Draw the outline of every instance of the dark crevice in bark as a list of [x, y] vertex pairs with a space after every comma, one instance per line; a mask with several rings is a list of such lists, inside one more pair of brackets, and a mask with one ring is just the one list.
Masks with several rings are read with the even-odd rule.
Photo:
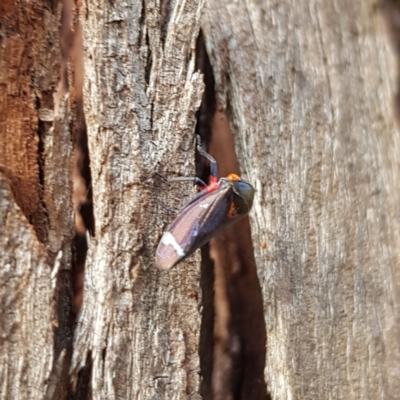
[[213, 346], [214, 340], [213, 333], [215, 313], [214, 312], [214, 290], [213, 286], [214, 280], [214, 274], [213, 263], [209, 255], [209, 246], [207, 243], [201, 250], [201, 255], [202, 259], [201, 264], [201, 282], [200, 282], [202, 293], [202, 316], [199, 347], [201, 376], [202, 378], [200, 392], [203, 400], [212, 400], [212, 381], [213, 359]]
[[82, 234], [76, 233], [73, 240], [73, 257], [71, 274], [72, 276], [72, 286], [74, 309], [74, 325], [78, 312], [79, 314], [80, 307], [83, 300], [83, 283], [84, 269], [85, 263], [88, 247], [87, 243], [86, 236]]
[[83, 108], [83, 100], [80, 98], [76, 99], [77, 125], [77, 137], [75, 146], [80, 155], [77, 159], [77, 167], [85, 182], [87, 191], [86, 194], [86, 200], [79, 205], [79, 210], [84, 222], [86, 229], [90, 232], [91, 236], [95, 236], [95, 231], [93, 207], [92, 192], [92, 184], [90, 164], [90, 158], [88, 146], [87, 130], [86, 125]]
[[397, 90], [395, 95], [394, 102], [395, 114], [397, 119], [397, 123], [400, 124], [400, 26], [399, 22], [400, 16], [400, 5], [399, 1], [395, 0], [383, 0], [380, 4], [383, 13], [386, 19], [388, 27], [395, 53], [397, 57]]
[[145, 30], [146, 24], [146, 5], [145, 0], [142, 0], [141, 15], [139, 21], [140, 30], [141, 28], [139, 43], [140, 46], [147, 46], [147, 56], [146, 63], [144, 66], [144, 75], [145, 81], [148, 85], [150, 81], [150, 76], [152, 68], [152, 53], [150, 44], [150, 40], [148, 30]]
[[[216, 110], [215, 80], [210, 62], [205, 46], [204, 38], [201, 30], [196, 45], [196, 69], [199, 69], [203, 73], [204, 77], [205, 89], [203, 93], [201, 105], [197, 114], [196, 134], [200, 134], [203, 143], [209, 144], [211, 136], [211, 121]], [[202, 173], [202, 176], [198, 175], [206, 182], [208, 183], [209, 171], [202, 171], [201, 169], [196, 172]], [[200, 162], [204, 163], [204, 158], [198, 155], [196, 159], [197, 164]]]
[[92, 399], [92, 390], [91, 386], [92, 374], [92, 362], [91, 351], [89, 351], [86, 359], [85, 366], [81, 369], [79, 371], [75, 387], [70, 384], [69, 389], [67, 400], [87, 400]]
[[[234, 266], [234, 271], [230, 271], [227, 281], [228, 294], [231, 316], [229, 327], [231, 338], [232, 376], [232, 392], [235, 400], [272, 400], [264, 379], [267, 340], [266, 333], [266, 326], [264, 318], [263, 303], [261, 288], [257, 273], [257, 268], [251, 236], [250, 219], [247, 217], [238, 223], [241, 225], [236, 228], [234, 240], [234, 258], [238, 264]], [[230, 100], [233, 96], [231, 83], [229, 74], [226, 74], [226, 87], [227, 91], [225, 112], [231, 125], [236, 120]], [[232, 127], [236, 131], [239, 127]], [[230, 140], [234, 141], [231, 135]]]
[[161, 12], [160, 19], [160, 27], [161, 25], [160, 34], [160, 39], [162, 47], [164, 50], [165, 40], [167, 35], [168, 29], [168, 25], [173, 8], [173, 1], [171, 0], [161, 0], [160, 8]]
[[70, 92], [72, 118], [71, 125], [71, 130], [74, 143], [74, 160], [75, 164], [73, 176], [74, 184], [74, 193], [73, 193], [75, 217], [75, 234], [72, 245], [72, 252], [73, 256], [71, 274], [73, 298], [72, 321], [72, 327], [74, 327], [77, 314], [79, 313], [83, 297], [83, 284], [84, 268], [87, 250], [86, 234], [87, 230], [94, 237], [94, 219], [92, 199], [91, 174], [86, 124], [84, 115], [81, 83], [83, 74], [81, 57], [82, 53], [78, 47], [82, 44], [78, 35], [82, 34], [79, 28], [79, 11], [72, 0], [63, 0], [63, 9], [60, 34], [60, 45], [63, 57], [61, 72], [61, 93]]
[[47, 394], [51, 399], [63, 399], [67, 396], [70, 377], [69, 376], [69, 370], [72, 357], [73, 327], [72, 299], [71, 282], [71, 278], [70, 271], [66, 270], [65, 266], [61, 266], [62, 270], [57, 277], [57, 281], [55, 298], [57, 321], [57, 326], [54, 333], [54, 352], [55, 356], [51, 376], [52, 381], [48, 387], [54, 386], [50, 394], [49, 390]]
[[[200, 353], [202, 380], [201, 393], [204, 399], [222, 398], [229, 397], [240, 400], [270, 400], [264, 380], [264, 371], [266, 351], [266, 334], [261, 289], [258, 279], [253, 251], [249, 219], [247, 217], [222, 233], [214, 246], [219, 254], [219, 263], [214, 264], [209, 255], [208, 246], [202, 249], [202, 270], [203, 314], [200, 345]], [[233, 138], [228, 127], [224, 133], [215, 130], [216, 120], [224, 119], [221, 107], [217, 110], [214, 76], [206, 50], [202, 33], [197, 40], [197, 66], [204, 75], [206, 89], [203, 95], [202, 104], [198, 113], [196, 132], [201, 135], [203, 143], [210, 144], [210, 150], [220, 166], [221, 175], [236, 172], [232, 167], [237, 168], [236, 156], [234, 152]], [[219, 304], [224, 295], [215, 297], [214, 284], [217, 272], [212, 268], [218, 268], [224, 287], [216, 286], [215, 290], [225, 291], [229, 315], [228, 323], [229, 337], [225, 342], [214, 321]], [[197, 175], [208, 183], [209, 172], [208, 167], [204, 167], [204, 160], [198, 158], [197, 163]]]
[[55, 331], [55, 356], [58, 358], [62, 350], [66, 348], [69, 359], [72, 354], [72, 312], [71, 303], [72, 297], [70, 277], [70, 273], [68, 270], [64, 270], [58, 275], [56, 296], [57, 312], [57, 319], [58, 325]]
[[145, 37], [146, 43], [148, 49], [147, 60], [145, 67], [145, 71], [144, 74], [146, 83], [149, 84], [150, 82], [150, 78], [152, 67], [152, 54], [150, 48], [150, 42], [149, 35], [146, 33]]
[[[73, 345], [73, 332], [75, 321], [75, 315], [73, 311], [71, 272], [71, 265], [65, 265], [63, 257], [61, 261], [60, 271], [57, 275], [57, 279], [54, 303], [55, 301], [57, 325], [54, 330], [54, 354], [55, 356], [51, 376], [53, 380], [53, 389], [47, 391], [48, 398], [54, 399], [65, 399], [68, 394], [70, 382], [69, 371], [72, 357]], [[48, 93], [45, 104], [46, 109], [53, 107], [56, 111], [60, 106], [62, 97], [67, 93], [69, 88], [68, 79], [68, 61], [72, 44], [73, 44], [74, 34], [71, 30], [72, 12], [72, 6], [73, 2], [70, 0], [63, 0], [63, 9], [61, 14], [60, 39], [59, 45], [62, 57], [60, 71], [60, 81], [56, 93]], [[48, 123], [48, 126], [41, 125], [39, 134], [42, 138], [43, 142], [42, 147], [44, 152], [44, 139], [50, 128], [53, 123]], [[51, 266], [55, 264], [57, 254], [53, 254], [51, 262]], [[73, 244], [69, 242], [71, 252], [73, 256]], [[65, 243], [63, 243], [63, 251], [65, 251]], [[68, 169], [65, 173], [71, 173]]]
[[[45, 178], [44, 174], [45, 146], [45, 142], [44, 144], [46, 133], [49, 129], [46, 125], [46, 122], [39, 120], [37, 133], [38, 137], [37, 159], [38, 169], [38, 194], [39, 198], [38, 205], [36, 210], [29, 220], [36, 232], [39, 241], [46, 244], [48, 237], [48, 217], [45, 205], [43, 200], [44, 182]], [[41, 102], [39, 98], [36, 98], [36, 109], [38, 113], [41, 107]]]
[[[201, 270], [202, 310], [202, 317], [199, 348], [200, 357], [201, 381], [201, 394], [204, 400], [212, 400], [212, 382], [214, 330], [214, 274], [213, 263], [209, 256], [209, 245], [207, 244], [201, 250], [202, 257]], [[196, 46], [196, 69], [200, 69], [204, 75], [205, 85], [205, 90], [203, 94], [202, 103], [197, 114], [196, 134], [200, 135], [203, 143], [208, 144], [211, 134], [211, 120], [214, 113], [216, 104], [215, 100], [214, 81], [210, 63], [205, 49], [204, 38], [200, 31]], [[209, 178], [209, 167], [206, 167], [204, 158], [196, 152], [196, 176], [200, 177], [204, 182], [208, 182]]]
[[147, 58], [146, 63], [144, 67], [144, 79], [147, 84], [151, 83], [150, 82], [150, 77], [152, 62], [152, 56], [151, 52], [149, 34], [148, 30], [143, 29], [146, 25], [146, 4], [145, 0], [142, 0], [142, 12], [140, 15], [139, 24], [140, 28], [139, 43], [140, 46], [146, 45], [147, 49]]
[[[44, 187], [44, 137], [45, 133], [44, 122], [39, 120], [38, 125], [38, 158], [37, 156], [38, 162], [38, 167], [39, 165], [38, 173], [39, 183], [42, 188]], [[40, 107], [38, 99], [37, 102], [37, 111]]]

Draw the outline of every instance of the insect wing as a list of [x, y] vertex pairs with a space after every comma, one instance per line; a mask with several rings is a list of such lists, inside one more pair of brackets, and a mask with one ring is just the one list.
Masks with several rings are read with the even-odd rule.
[[230, 203], [233, 192], [230, 186], [225, 186], [203, 195], [193, 200], [186, 206], [164, 234], [159, 244], [156, 254], [156, 262], [159, 268], [164, 269], [169, 269], [203, 245], [222, 229], [227, 224], [223, 222], [227, 219]]

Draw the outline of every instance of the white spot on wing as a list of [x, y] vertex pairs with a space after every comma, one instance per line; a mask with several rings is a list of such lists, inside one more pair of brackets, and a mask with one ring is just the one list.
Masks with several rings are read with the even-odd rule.
[[169, 232], [165, 232], [162, 237], [161, 242], [162, 243], [165, 245], [169, 245], [170, 244], [174, 249], [178, 255], [178, 256], [182, 257], [186, 255], [185, 254], [181, 247], [176, 241], [175, 237]]
[[207, 209], [209, 206], [209, 204], [207, 203], [202, 203], [204, 204], [200, 204], [199, 207]]

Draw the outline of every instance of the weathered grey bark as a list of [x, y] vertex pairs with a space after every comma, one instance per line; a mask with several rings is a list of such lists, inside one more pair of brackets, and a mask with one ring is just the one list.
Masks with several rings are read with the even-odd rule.
[[[83, 2], [80, 17], [83, 33], [85, 79], [83, 92], [91, 166], [95, 228], [95, 235], [90, 240], [85, 270], [84, 301], [74, 341], [73, 371], [78, 372], [90, 360], [92, 398], [115, 399], [172, 399], [199, 398], [199, 361], [198, 350], [200, 315], [199, 269], [193, 258], [169, 272], [161, 272], [154, 266], [155, 248], [167, 221], [171, 219], [159, 203], [169, 203], [166, 185], [153, 173], [184, 175], [193, 169], [194, 156], [193, 137], [196, 111], [199, 107], [203, 88], [202, 76], [194, 71], [194, 50], [199, 29], [202, 1], [177, 1], [161, 16], [159, 2], [131, 0], [118, 2], [100, 1]], [[182, 187], [171, 188], [172, 195], [182, 199]]]
[[400, 278], [399, 255], [400, 201], [398, 135], [391, 106], [394, 89], [394, 62], [382, 16], [375, 10], [373, 1], [343, 1], [281, 2], [274, 4], [264, 1], [231, 2], [227, 0], [217, 6], [207, 3], [202, 25], [221, 101], [226, 104], [235, 128], [235, 137], [243, 175], [256, 186], [257, 193], [251, 217], [259, 276], [263, 287], [265, 320], [267, 325], [267, 351], [265, 375], [273, 399], [400, 399]]
[[[53, 308], [51, 271], [46, 261], [46, 249], [37, 239], [34, 231], [16, 204], [6, 180], [2, 176], [0, 194], [0, 222], [2, 229], [2, 234], [0, 238], [0, 250], [2, 255], [1, 282], [2, 313], [1, 318], [1, 357], [0, 361], [1, 393], [1, 399], [19, 398], [23, 399], [44, 397], [44, 387], [43, 382], [49, 378], [53, 360], [53, 331], [51, 321], [56, 321], [56, 316]], [[41, 357], [37, 357], [39, 349]]]
[[[256, 186], [257, 195], [251, 217], [258, 269], [264, 296], [264, 312], [268, 336], [265, 376], [273, 399], [400, 398], [400, 305], [399, 230], [400, 205], [398, 136], [391, 107], [394, 65], [382, 17], [373, 8], [373, 2], [340, 2], [269, 3], [260, 1], [208, 3], [202, 23], [221, 102], [225, 103], [234, 129], [243, 176]], [[90, 389], [93, 398], [199, 399], [199, 369], [198, 350], [200, 315], [199, 273], [195, 256], [166, 274], [158, 271], [154, 264], [155, 246], [170, 217], [160, 205], [188, 193], [184, 187], [169, 188], [152, 174], [155, 170], [168, 175], [186, 175], [193, 167], [192, 133], [203, 86], [200, 74], [194, 73], [194, 50], [202, 6], [202, 0], [189, 3], [177, 0], [170, 9], [155, 2], [83, 2], [81, 13], [85, 52], [85, 81], [84, 94], [93, 181], [95, 236], [91, 238], [86, 274], [84, 302], [76, 333], [72, 375], [78, 374], [85, 365], [86, 376], [79, 374], [77, 397]], [[69, 279], [72, 234], [70, 109], [68, 95], [55, 104], [52, 96], [59, 78], [60, 60], [58, 41], [59, 8], [50, 9], [47, 2], [21, 3], [8, 1], [1, 3], [0, 92], [0, 191], [1, 317], [0, 398], [65, 398], [71, 350]], [[217, 388], [220, 370], [215, 370], [213, 385]], [[233, 288], [246, 288], [243, 280]]]
[[58, 81], [61, 57], [58, 38], [61, 4], [36, 1], [26, 3], [3, 1], [0, 10], [1, 37], [0, 42], [0, 177], [1, 183], [0, 206], [0, 252], [1, 256], [0, 267], [1, 324], [0, 399], [57, 399], [66, 395], [68, 373], [72, 339], [69, 316], [70, 303], [69, 270], [71, 263], [71, 242], [73, 235], [72, 192], [71, 169], [72, 143], [69, 127], [69, 96], [59, 98], [56, 106], [53, 96]]

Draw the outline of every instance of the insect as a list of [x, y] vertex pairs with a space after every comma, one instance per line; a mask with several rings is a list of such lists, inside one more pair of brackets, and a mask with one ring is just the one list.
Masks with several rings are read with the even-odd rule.
[[230, 174], [226, 177], [217, 179], [217, 163], [211, 156], [202, 149], [200, 141], [198, 136], [197, 145], [198, 152], [210, 161], [210, 184], [206, 185], [202, 180], [196, 177], [184, 177], [167, 179], [170, 181], [191, 181], [199, 185], [201, 191], [185, 206], [163, 235], [156, 251], [156, 264], [161, 269], [170, 269], [206, 243], [224, 229], [249, 213], [252, 206], [255, 190], [248, 182], [244, 181], [236, 174]]

